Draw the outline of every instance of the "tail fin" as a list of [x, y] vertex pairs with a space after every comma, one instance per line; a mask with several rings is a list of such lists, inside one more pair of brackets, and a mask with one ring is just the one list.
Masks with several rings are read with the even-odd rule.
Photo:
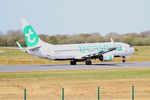
[[21, 19], [21, 23], [23, 28], [24, 33], [27, 46], [28, 47], [34, 47], [38, 45], [40, 41], [41, 41], [39, 37], [35, 31], [32, 27], [26, 20], [27, 19]]

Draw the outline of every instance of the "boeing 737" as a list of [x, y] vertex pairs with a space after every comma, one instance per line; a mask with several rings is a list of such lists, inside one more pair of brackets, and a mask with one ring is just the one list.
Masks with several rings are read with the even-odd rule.
[[52, 60], [70, 60], [70, 65], [76, 65], [77, 62], [81, 61], [85, 61], [86, 66], [87, 65], [91, 65], [92, 63], [91, 59], [98, 59], [101, 61], [110, 61], [114, 59], [116, 57], [121, 57], [123, 58], [122, 62], [126, 62], [125, 58], [129, 56], [134, 53], [134, 49], [128, 44], [119, 42], [114, 42], [112, 38], [111, 41], [112, 42], [96, 43], [91, 43], [73, 44], [56, 45], [45, 43], [47, 42], [42, 41], [36, 32], [30, 24], [24, 19], [22, 19], [21, 22], [23, 29], [24, 34], [27, 46], [28, 47], [24, 49], [19, 43], [18, 41], [17, 43], [18, 47], [22, 50], [27, 52], [29, 54], [40, 57], [41, 58]]

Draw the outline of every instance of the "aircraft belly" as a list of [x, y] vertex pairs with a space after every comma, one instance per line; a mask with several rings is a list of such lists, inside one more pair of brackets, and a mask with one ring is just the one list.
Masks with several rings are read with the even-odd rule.
[[71, 58], [75, 58], [75, 56], [80, 52], [74, 52], [70, 51], [72, 52], [59, 52], [55, 53], [55, 58], [64, 59]]

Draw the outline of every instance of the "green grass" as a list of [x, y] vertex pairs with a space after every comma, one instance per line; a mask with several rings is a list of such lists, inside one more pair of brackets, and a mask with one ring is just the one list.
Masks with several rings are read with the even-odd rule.
[[11, 49], [4, 47], [0, 47], [0, 51], [3, 51], [3, 53], [0, 53], [0, 56], [28, 56], [26, 53], [16, 49]]
[[130, 57], [144, 58], [145, 57], [146, 58], [150, 58], [150, 46], [136, 46], [133, 48], [137, 51]]
[[135, 69], [136, 70], [130, 69], [125, 69], [123, 70], [85, 70], [69, 71], [58, 71], [42, 72], [24, 72], [20, 73], [22, 72], [12, 73], [14, 72], [8, 73], [0, 73], [0, 78], [9, 78], [7, 79], [12, 78], [10, 79], [17, 78], [47, 78], [45, 77], [50, 78], [56, 79], [59, 78], [74, 80], [87, 79], [119, 79], [136, 78], [150, 78], [150, 69], [141, 69], [143, 70]]

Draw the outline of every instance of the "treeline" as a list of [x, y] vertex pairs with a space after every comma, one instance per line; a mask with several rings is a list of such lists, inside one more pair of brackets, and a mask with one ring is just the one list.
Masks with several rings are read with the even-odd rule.
[[[44, 41], [53, 44], [61, 44], [78, 43], [86, 43], [103, 42], [109, 42], [111, 37], [112, 37], [115, 42], [122, 42], [127, 43], [134, 46], [150, 46], [150, 31], [144, 31], [146, 32], [137, 33], [133, 33], [119, 34], [115, 32], [108, 33], [107, 35], [103, 36], [99, 33], [97, 32], [85, 34], [86, 33], [75, 34], [67, 35], [69, 34], [61, 35], [48, 35], [40, 34], [40, 38]], [[22, 46], [26, 46], [26, 45], [23, 32], [20, 30], [10, 30], [5, 33], [0, 32], [0, 46], [16, 46], [16, 41], [19, 41]]]

